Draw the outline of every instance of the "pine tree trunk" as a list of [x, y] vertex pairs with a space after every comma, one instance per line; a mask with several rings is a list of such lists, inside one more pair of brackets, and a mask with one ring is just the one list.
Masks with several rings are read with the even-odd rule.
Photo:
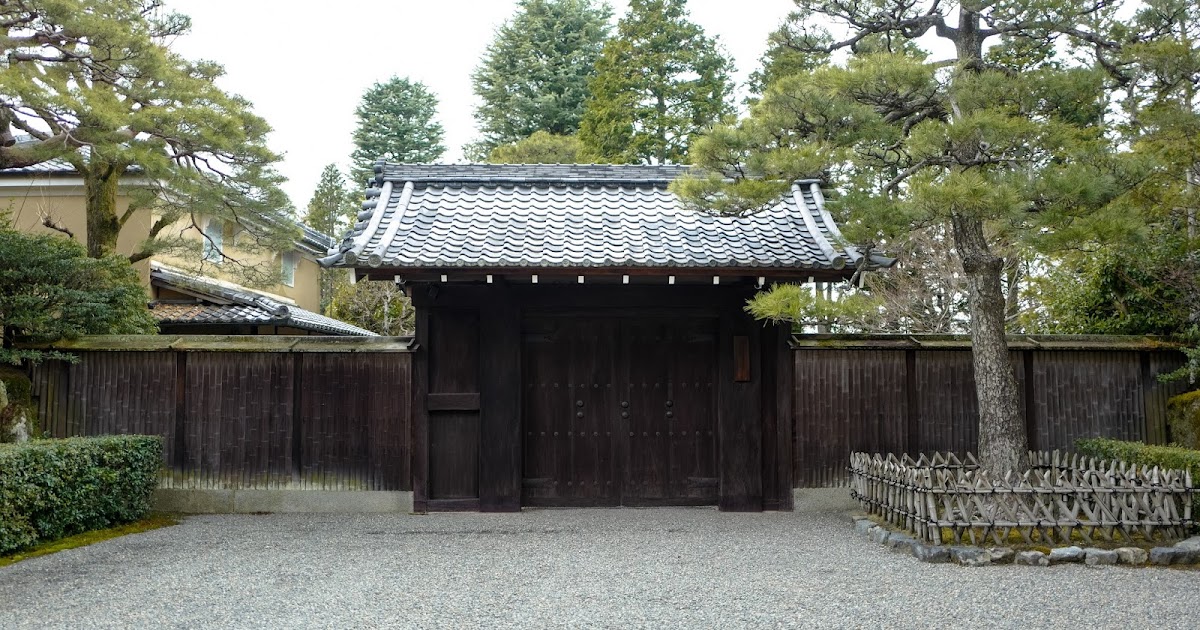
[[952, 220], [955, 246], [961, 258], [969, 290], [973, 364], [980, 418], [978, 454], [980, 466], [994, 474], [1001, 476], [1008, 471], [1023, 472], [1029, 468], [1028, 441], [1017, 384], [1005, 337], [1005, 297], [1000, 284], [1005, 262], [990, 250], [986, 241], [982, 219], [956, 216]]
[[121, 228], [121, 223], [117, 213], [117, 195], [121, 169], [109, 168], [102, 168], [95, 172], [84, 172], [87, 234], [86, 241], [88, 256], [94, 258], [100, 258], [117, 252], [118, 239]]
[[[969, 305], [973, 364], [979, 412], [979, 440], [977, 453], [981, 467], [994, 475], [1002, 476], [1009, 471], [1023, 473], [1029, 468], [1028, 441], [1014, 369], [1009, 355], [1005, 334], [1006, 297], [1002, 289], [1003, 259], [995, 254], [988, 245], [982, 218], [952, 214], [951, 221], [955, 246], [961, 260], [969, 291]], [[978, 5], [963, 5], [959, 13], [959, 20], [954, 39], [962, 72], [978, 72], [982, 65], [983, 36]], [[979, 145], [958, 147], [966, 155], [977, 155]], [[951, 108], [954, 118], [961, 116], [958, 105], [951, 99]]]

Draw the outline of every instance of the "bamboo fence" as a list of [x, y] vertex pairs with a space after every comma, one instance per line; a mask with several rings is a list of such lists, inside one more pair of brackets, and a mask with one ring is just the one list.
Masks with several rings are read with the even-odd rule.
[[1031, 469], [1022, 475], [1008, 474], [1002, 479], [993, 479], [969, 453], [961, 459], [952, 453], [913, 457], [855, 452], [850, 457], [851, 493], [869, 513], [879, 515], [892, 525], [910, 531], [921, 541], [941, 545], [946, 531], [953, 542], [979, 544], [990, 540], [999, 546], [1013, 542], [1014, 531], [1028, 544], [1091, 542], [1097, 538], [1108, 542], [1183, 538], [1192, 524], [1192, 477], [1187, 471], [1169, 470], [1093, 459], [1056, 451], [1030, 453]]

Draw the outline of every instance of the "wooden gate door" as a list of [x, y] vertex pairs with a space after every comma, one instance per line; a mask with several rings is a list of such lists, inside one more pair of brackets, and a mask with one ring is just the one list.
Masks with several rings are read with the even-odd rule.
[[624, 324], [627, 376], [625, 381], [622, 417], [627, 423], [622, 505], [704, 505], [717, 503], [717, 481], [715, 440], [716, 406], [715, 371], [717, 328], [716, 321], [709, 319], [673, 319], [669, 320], [629, 320]]
[[525, 320], [523, 339], [523, 505], [536, 506], [689, 505], [716, 504], [715, 387], [716, 320], [707, 319], [638, 319], [543, 317]]
[[523, 402], [523, 504], [551, 506], [599, 506], [619, 504], [619, 490], [614, 472], [614, 426], [618, 346], [614, 342], [618, 334], [617, 323], [611, 320], [592, 320], [569, 318], [539, 318], [526, 321], [522, 352], [524, 389]]

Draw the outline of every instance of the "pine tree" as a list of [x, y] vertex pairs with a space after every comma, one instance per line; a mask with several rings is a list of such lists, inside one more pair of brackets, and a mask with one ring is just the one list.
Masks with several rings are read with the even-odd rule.
[[355, 148], [351, 156], [353, 167], [352, 183], [357, 187], [371, 177], [374, 162], [381, 158], [391, 162], [420, 163], [437, 161], [445, 151], [442, 125], [435, 121], [438, 104], [437, 98], [423, 83], [393, 76], [389, 81], [375, 84], [365, 92], [355, 113], [357, 124], [353, 136]]
[[589, 84], [590, 91], [580, 128], [579, 137], [587, 151], [602, 161], [624, 163], [677, 163], [686, 161], [691, 139], [709, 126], [732, 114], [732, 64], [714, 38], [706, 37], [701, 27], [687, 20], [686, 0], [631, 0], [628, 14], [618, 22], [618, 35], [606, 43], [596, 66], [596, 75]]
[[[295, 229], [288, 217], [290, 207], [274, 165], [281, 159], [265, 145], [270, 126], [252, 112], [249, 102], [216, 87], [224, 69], [214, 63], [189, 61], [171, 52], [165, 44], [191, 28], [186, 17], [164, 11], [159, 0], [68, 0], [52, 3], [4, 3], [0, 8], [0, 35], [9, 61], [0, 67], [0, 145], [0, 167], [24, 166], [56, 158], [66, 161], [83, 177], [87, 203], [87, 252], [96, 259], [115, 253], [120, 233], [139, 211], [152, 206], [157, 217], [146, 238], [128, 260], [135, 263], [165, 249], [185, 248], [190, 243], [167, 230], [183, 219], [199, 232], [198, 216], [216, 217], [240, 226], [239, 249], [248, 253], [283, 251], [294, 242]], [[220, 252], [250, 277], [278, 275]], [[127, 211], [117, 211], [119, 188], [133, 199]], [[16, 143], [16, 133], [24, 133], [30, 140]]]
[[539, 131], [559, 136], [569, 136], [578, 130], [588, 89], [588, 82], [595, 72], [595, 63], [608, 36], [611, 10], [606, 4], [597, 5], [593, 0], [521, 0], [513, 18], [498, 29], [481, 62], [472, 75], [473, 90], [481, 101], [474, 114], [483, 136], [478, 149], [484, 154], [498, 146], [517, 142]]
[[[1107, 115], [1118, 84], [1107, 65], [1124, 63], [1118, 57], [1158, 35], [1121, 24], [1110, 3], [1044, 3], [1025, 0], [1001, 4], [893, 1], [851, 4], [798, 0], [796, 44], [801, 52], [826, 60], [770, 82], [750, 118], [735, 126], [716, 129], [692, 150], [699, 164], [714, 169], [710, 177], [681, 180], [674, 188], [698, 208], [743, 213], [773, 202], [798, 178], [821, 177], [841, 194], [831, 205], [848, 235], [867, 249], [913, 230], [937, 224], [951, 238], [967, 287], [974, 372], [980, 414], [979, 451], [981, 465], [995, 474], [1027, 468], [1027, 440], [1015, 376], [1004, 335], [1008, 306], [1003, 289], [1007, 248], [1020, 241], [1039, 248], [1097, 242], [1137, 231], [1139, 218], [1122, 201], [1144, 174], [1144, 165], [1124, 152]], [[881, 36], [915, 43], [921, 36], [936, 36], [955, 50], [949, 60], [929, 60], [906, 49], [877, 49], [842, 60], [834, 54]], [[847, 33], [837, 39], [821, 26], [832, 23]]]

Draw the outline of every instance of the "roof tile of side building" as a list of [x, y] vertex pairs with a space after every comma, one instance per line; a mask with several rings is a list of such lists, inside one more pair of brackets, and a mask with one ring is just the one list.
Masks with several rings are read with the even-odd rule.
[[[699, 268], [708, 269], [735, 268], [840, 269], [857, 265], [863, 256], [844, 241], [824, 206], [818, 182], [800, 181], [777, 204], [748, 216], [719, 216], [686, 209], [668, 187], [671, 182], [691, 169], [683, 165], [417, 165], [380, 163], [357, 224], [322, 263], [345, 267], [420, 268]], [[886, 266], [892, 261], [873, 255], [870, 266]]]
[[150, 303], [151, 313], [162, 324], [237, 324], [286, 326], [329, 335], [377, 336], [371, 331], [291, 305], [285, 304], [258, 293], [233, 287], [210, 279], [195, 276], [154, 263], [151, 270], [151, 282], [198, 297], [195, 303], [184, 303], [165, 301]]

